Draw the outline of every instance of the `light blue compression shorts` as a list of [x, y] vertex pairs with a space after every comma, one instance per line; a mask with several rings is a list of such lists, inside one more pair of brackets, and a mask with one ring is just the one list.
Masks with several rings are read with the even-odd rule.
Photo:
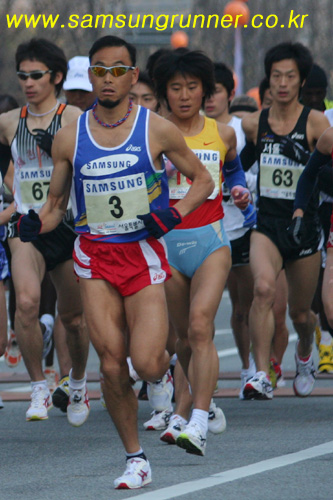
[[222, 219], [211, 224], [197, 228], [185, 229], [175, 229], [164, 235], [164, 239], [167, 245], [168, 255], [168, 260], [170, 265], [189, 278], [192, 278], [194, 274], [208, 256], [218, 249], [227, 246], [230, 248], [230, 244], [228, 238], [224, 229]]

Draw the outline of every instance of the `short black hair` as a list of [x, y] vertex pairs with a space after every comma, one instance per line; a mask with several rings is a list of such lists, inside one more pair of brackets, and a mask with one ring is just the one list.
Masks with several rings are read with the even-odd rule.
[[262, 105], [264, 98], [264, 97], [266, 90], [270, 88], [270, 86], [269, 79], [266, 77], [264, 77], [261, 81], [259, 85], [259, 94], [260, 102]]
[[155, 65], [158, 59], [162, 56], [166, 54], [171, 52], [171, 49], [161, 48], [154, 52], [148, 57], [146, 65], [146, 70], [151, 80], [153, 80], [153, 74]]
[[264, 63], [265, 69], [265, 73], [268, 79], [270, 79], [271, 70], [273, 63], [281, 61], [286, 59], [290, 59], [294, 60], [298, 68], [301, 82], [302, 84], [310, 72], [313, 62], [312, 56], [310, 51], [307, 47], [300, 43], [284, 42], [273, 47], [266, 53]]
[[41, 62], [51, 70], [52, 70], [51, 77], [51, 82], [55, 81], [56, 73], [60, 71], [63, 75], [63, 79], [59, 83], [55, 85], [57, 97], [60, 93], [67, 74], [67, 62], [66, 57], [62, 49], [53, 43], [43, 38], [32, 38], [31, 40], [18, 46], [15, 57], [16, 61], [16, 69], [18, 72], [21, 62], [28, 60]]
[[127, 42], [123, 39], [112, 35], [109, 35], [102, 37], [95, 41], [91, 48], [89, 52], [89, 57], [90, 63], [94, 54], [101, 49], [105, 47], [125, 47], [129, 54], [131, 60], [132, 66], [136, 66], [136, 48], [131, 44]]
[[206, 54], [201, 51], [195, 50], [191, 51], [187, 49], [175, 49], [177, 50], [167, 52], [158, 59], [154, 67], [153, 78], [158, 99], [165, 99], [167, 102], [167, 84], [176, 74], [187, 75], [191, 75], [201, 80], [205, 96], [207, 98], [213, 95], [215, 91], [214, 64]]
[[327, 89], [328, 84], [326, 72], [318, 64], [314, 63], [304, 85], [304, 88], [318, 88]]
[[8, 94], [1, 94], [0, 97], [0, 114], [7, 112], [13, 109], [15, 109], [19, 107], [19, 105], [15, 98], [12, 95]]
[[139, 75], [137, 83], [142, 83], [149, 87], [154, 93], [154, 86], [153, 82], [149, 76], [149, 75], [147, 71], [143, 71], [145, 72], [140, 72]]
[[214, 63], [214, 69], [215, 79], [216, 83], [218, 83], [224, 86], [227, 91], [228, 96], [229, 98], [231, 94], [235, 87], [234, 76], [233, 78], [233, 73], [229, 67], [225, 64], [221, 62], [217, 62], [219, 63]]

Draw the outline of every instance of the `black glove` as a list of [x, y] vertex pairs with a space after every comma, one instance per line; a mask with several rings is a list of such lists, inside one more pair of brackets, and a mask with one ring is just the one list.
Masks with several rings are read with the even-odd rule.
[[29, 242], [36, 239], [40, 233], [42, 224], [38, 214], [34, 210], [30, 209], [27, 215], [21, 215], [17, 225], [18, 233], [21, 241], [25, 242]]
[[298, 217], [293, 218], [290, 224], [287, 229], [287, 232], [292, 242], [299, 246], [301, 244], [306, 231], [304, 222], [303, 217], [298, 216]]
[[38, 146], [43, 150], [51, 157], [51, 152], [54, 136], [47, 132], [46, 130], [42, 129], [33, 129], [32, 131], [38, 133], [34, 136]]
[[310, 152], [306, 151], [301, 144], [292, 140], [287, 136], [282, 138], [280, 144], [280, 154], [281, 154], [300, 164], [305, 165], [308, 161], [310, 157]]
[[158, 239], [171, 230], [177, 225], [182, 222], [182, 218], [178, 210], [174, 207], [170, 207], [166, 209], [158, 209], [150, 213], [143, 215], [137, 215], [138, 219], [143, 221], [150, 235]]

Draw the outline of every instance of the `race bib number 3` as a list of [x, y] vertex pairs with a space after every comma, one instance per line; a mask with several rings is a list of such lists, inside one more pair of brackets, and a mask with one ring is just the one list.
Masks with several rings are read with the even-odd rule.
[[48, 167], [38, 168], [31, 167], [22, 169], [20, 179], [20, 186], [21, 198], [24, 212], [28, 212], [29, 209], [39, 210], [46, 201], [49, 189], [53, 166]]
[[115, 234], [133, 232], [142, 229], [144, 226], [143, 222], [137, 219], [135, 215], [148, 213], [150, 210], [145, 179], [144, 173], [115, 178], [102, 180], [83, 180], [84, 193], [88, 225], [92, 234]]
[[261, 154], [260, 161], [260, 195], [270, 198], [279, 199], [294, 200], [298, 181], [305, 167], [281, 155], [277, 155]]

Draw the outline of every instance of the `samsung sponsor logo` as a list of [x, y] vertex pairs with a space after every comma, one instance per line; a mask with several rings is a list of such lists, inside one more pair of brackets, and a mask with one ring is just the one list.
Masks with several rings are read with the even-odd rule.
[[131, 167], [137, 163], [139, 159], [137, 155], [129, 154], [122, 154], [120, 155], [111, 155], [94, 160], [89, 162], [82, 166], [80, 170], [83, 175], [95, 176], [99, 176], [121, 172]]

